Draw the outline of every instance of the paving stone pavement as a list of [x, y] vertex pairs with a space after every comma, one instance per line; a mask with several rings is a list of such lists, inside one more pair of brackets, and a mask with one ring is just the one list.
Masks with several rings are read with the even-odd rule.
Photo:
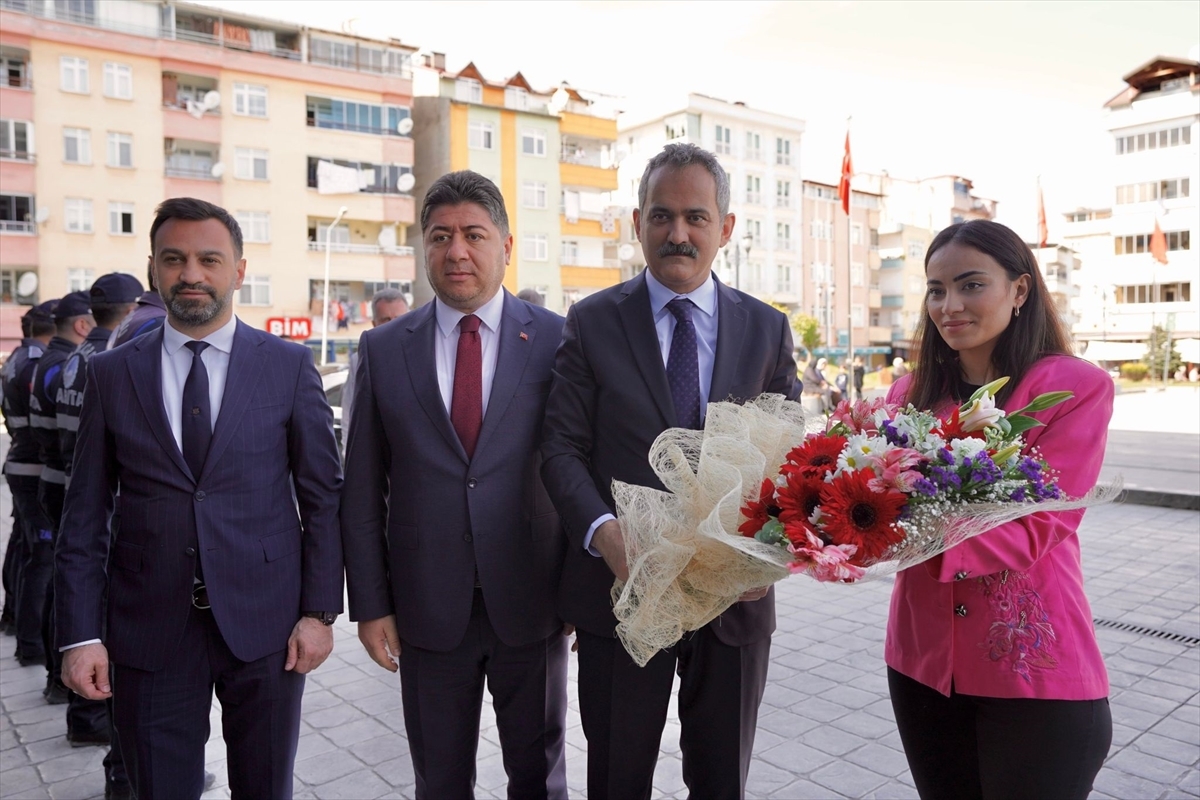
[[[1089, 510], [1081, 529], [1087, 585], [1112, 685], [1114, 742], [1093, 794], [1094, 798], [1200, 798], [1200, 646], [1168, 637], [1200, 639], [1200, 513], [1174, 509], [1118, 505]], [[916, 798], [888, 700], [882, 649], [891, 581], [845, 587], [794, 578], [778, 585], [778, 626], [747, 791], [750, 798]], [[295, 779], [296, 798], [412, 798], [414, 779], [404, 730], [398, 679], [371, 663], [357, 641], [352, 623], [338, 620], [334, 654], [307, 682]], [[64, 707], [46, 705], [40, 695], [45, 671], [15, 664], [12, 637], [0, 637], [0, 798], [96, 798], [103, 797], [102, 748], [71, 749], [65, 741]], [[505, 797], [506, 781], [493, 714], [485, 701], [478, 758], [477, 797]], [[655, 797], [685, 798], [675, 709], [672, 705], [655, 782]], [[572, 658], [567, 763], [570, 796], [586, 797], [585, 744], [575, 699], [575, 662]], [[214, 703], [207, 762], [218, 783], [204, 798], [229, 798], [218, 706]], [[1, 534], [7, 540], [7, 488]]]

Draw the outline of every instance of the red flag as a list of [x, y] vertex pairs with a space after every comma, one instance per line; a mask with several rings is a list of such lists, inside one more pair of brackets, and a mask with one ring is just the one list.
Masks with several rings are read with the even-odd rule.
[[1167, 240], [1165, 234], [1162, 230], [1158, 220], [1156, 218], [1154, 229], [1150, 239], [1149, 250], [1154, 259], [1159, 263], [1164, 265], [1168, 263], [1167, 254]]
[[1042, 191], [1039, 184], [1038, 191], [1038, 239], [1039, 247], [1046, 247], [1048, 242], [1048, 228]]
[[838, 195], [845, 213], [849, 214], [851, 190], [850, 184], [853, 171], [851, 155], [849, 132], [847, 131], [845, 142], [845, 150], [842, 163], [840, 180], [838, 187]]

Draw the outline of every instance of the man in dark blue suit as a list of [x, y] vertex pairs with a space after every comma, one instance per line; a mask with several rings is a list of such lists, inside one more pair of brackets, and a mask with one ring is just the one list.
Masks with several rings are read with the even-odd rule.
[[[331, 417], [309, 350], [244, 325], [234, 317], [230, 300], [245, 276], [241, 231], [227, 211], [203, 201], [178, 197], [162, 203], [150, 231], [156, 284], [168, 308], [167, 324], [125, 346], [90, 358], [74, 466], [56, 552], [57, 646], [64, 651], [63, 682], [88, 699], [114, 698], [114, 722], [138, 798], [200, 796], [213, 688], [221, 702], [231, 791], [235, 798], [290, 798], [305, 673], [319, 666], [332, 649], [331, 625], [342, 605], [342, 556], [336, 515], [341, 476]], [[119, 489], [121, 528], [111, 543], [108, 522]]]
[[565, 544], [559, 520], [539, 477], [538, 439], [563, 318], [511, 296], [501, 285], [513, 245], [502, 196], [491, 180], [465, 170], [440, 177], [427, 192], [421, 215], [427, 273], [437, 298], [432, 303], [362, 335], [341, 515], [351, 619], [359, 620], [359, 638], [379, 666], [400, 672], [405, 723], [416, 777], [416, 798], [435, 800], [472, 797], [484, 680], [493, 697], [510, 798], [565, 798], [566, 636], [554, 606]]
[[744, 401], [767, 391], [795, 399], [799, 392], [789, 324], [784, 314], [718, 281], [710, 269], [718, 250], [728, 242], [736, 220], [729, 212], [729, 179], [714, 156], [691, 144], [670, 144], [648, 163], [639, 186], [639, 206], [632, 217], [648, 266], [634, 279], [583, 299], [569, 311], [546, 412], [543, 474], [549, 494], [562, 515], [569, 541], [561, 588], [561, 616], [578, 627], [580, 713], [588, 747], [588, 795], [592, 800], [649, 798], [673, 681], [678, 672], [683, 776], [692, 798], [737, 798], [743, 796], [768, 665], [775, 614], [773, 592], [754, 590], [725, 613], [639, 669], [617, 641], [610, 591], [615, 578], [629, 577], [622, 533], [613, 513], [612, 480], [664, 489], [647, 461], [654, 438], [668, 427], [701, 428], [707, 401]]

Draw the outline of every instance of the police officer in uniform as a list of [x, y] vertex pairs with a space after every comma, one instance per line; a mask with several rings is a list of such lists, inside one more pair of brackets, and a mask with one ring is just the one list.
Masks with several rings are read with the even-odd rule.
[[51, 530], [37, 502], [38, 479], [42, 471], [38, 448], [30, 426], [30, 388], [35, 369], [55, 331], [53, 312], [58, 300], [50, 300], [31, 309], [22, 317], [23, 341], [6, 362], [0, 378], [3, 408], [10, 444], [3, 470], [13, 497], [14, 525], [4, 563], [5, 609], [11, 608], [13, 617], [7, 632], [17, 637], [16, 657], [22, 666], [44, 663], [45, 657], [41, 629], [45, 587], [23, 580], [31, 561], [37, 559], [48, 566], [52, 557]]
[[166, 316], [166, 307], [156, 288], [152, 269], [148, 268], [147, 275], [149, 290], [138, 297], [133, 311], [121, 321], [109, 339], [107, 349], [113, 349], [136, 337], [149, 332], [161, 326]]

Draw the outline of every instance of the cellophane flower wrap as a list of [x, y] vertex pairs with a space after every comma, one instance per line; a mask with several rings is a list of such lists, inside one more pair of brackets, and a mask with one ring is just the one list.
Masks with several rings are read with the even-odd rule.
[[1061, 496], [1053, 469], [1025, 444], [1022, 433], [1042, 423], [1027, 414], [1044, 410], [1072, 396], [1068, 391], [1042, 395], [1020, 410], [1006, 414], [993, 400], [1007, 378], [986, 385], [944, 419], [929, 411], [872, 401], [842, 402], [829, 418], [807, 423], [801, 406], [778, 395], [763, 395], [745, 404], [710, 403], [703, 431], [670, 429], [659, 436], [649, 452], [650, 464], [668, 491], [612, 482], [630, 569], [629, 580], [613, 584], [613, 598], [619, 638], [638, 665], [723, 613], [744, 593], [800, 572], [821, 581], [849, 583], [885, 576], [927, 560], [986, 530], [1034, 513], [1080, 508], [1112, 500], [1120, 487], [1105, 487], [1076, 500]]

